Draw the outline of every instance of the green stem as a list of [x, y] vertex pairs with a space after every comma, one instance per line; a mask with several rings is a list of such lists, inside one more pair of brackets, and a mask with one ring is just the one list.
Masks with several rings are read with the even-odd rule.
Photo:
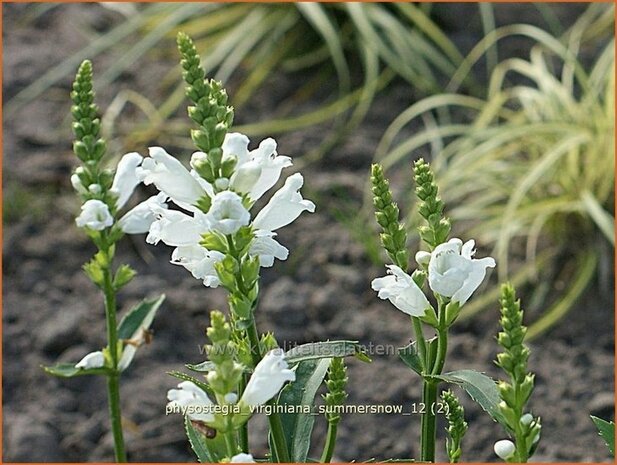
[[[435, 410], [437, 398], [438, 380], [424, 378], [423, 385], [423, 392], [422, 401], [425, 407], [424, 412], [421, 418], [421, 460], [431, 462], [435, 462], [436, 420]], [[431, 367], [426, 368], [428, 373], [429, 369], [432, 377], [441, 374], [444, 366], [447, 352], [448, 336], [448, 329], [445, 322], [445, 303], [440, 300], [438, 301], [439, 323], [437, 330], [437, 352], [435, 360]]]
[[237, 447], [233, 437], [233, 431], [229, 431], [224, 434], [224, 436], [227, 452], [227, 453], [230, 459], [237, 454]]
[[[288, 452], [284, 430], [281, 419], [278, 413], [271, 413], [268, 417], [272, 438], [272, 442], [274, 450], [274, 454], [279, 462], [288, 463], [290, 462], [290, 458]], [[259, 344], [259, 338], [254, 319], [253, 317], [251, 323], [246, 329], [250, 344], [252, 357], [254, 365], [257, 365], [263, 357]], [[267, 404], [275, 407], [276, 403], [274, 399], [271, 399]]]
[[[239, 429], [239, 444], [240, 448], [243, 453], [248, 453], [249, 451], [248, 420]], [[247, 383], [249, 375], [245, 373], [242, 377], [239, 384], [239, 388], [238, 397], [241, 398]]]
[[437, 382], [429, 379], [423, 379], [423, 391], [422, 400], [424, 407], [424, 412], [421, 417], [421, 461], [430, 462], [435, 462], [435, 453], [436, 425], [435, 406], [437, 398]]
[[337, 431], [338, 422], [328, 422], [328, 427], [326, 441], [322, 455], [320, 461], [322, 463], [328, 463], [331, 461], [334, 451], [336, 443]]
[[423, 366], [423, 371], [427, 372], [428, 370], [429, 364], [426, 343], [424, 336], [420, 319], [413, 316], [411, 317], [417, 343], [417, 349], [419, 353]]
[[[115, 460], [118, 462], [126, 462], [127, 458], [124, 443], [121, 419], [118, 361], [118, 351], [117, 353], [118, 342], [116, 312], [116, 300], [115, 291], [113, 287], [111, 271], [108, 266], [104, 272], [104, 290], [108, 345], [110, 352], [112, 363], [112, 373], [107, 376], [109, 411], [114, 444]], [[108, 256], [110, 263], [112, 258]]]

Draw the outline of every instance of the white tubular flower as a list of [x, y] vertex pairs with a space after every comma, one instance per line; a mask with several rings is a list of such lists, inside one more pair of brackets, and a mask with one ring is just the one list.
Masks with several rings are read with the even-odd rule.
[[252, 455], [244, 453], [240, 453], [240, 454], [235, 455], [230, 459], [230, 463], [255, 463], [255, 461]]
[[403, 312], [412, 316], [421, 317], [425, 315], [426, 309], [430, 307], [430, 303], [423, 292], [413, 280], [411, 276], [406, 273], [399, 267], [395, 265], [387, 265], [389, 276], [374, 279], [371, 284], [373, 290], [378, 291], [378, 297], [382, 299], [389, 299], [394, 306]]
[[118, 222], [119, 225], [124, 232], [128, 234], [140, 234], [149, 232], [152, 223], [156, 220], [155, 211], [162, 209], [167, 209], [167, 204], [165, 203], [167, 199], [167, 194], [160, 193], [140, 203], [132, 209], [127, 212]]
[[103, 352], [99, 351], [94, 352], [90, 353], [83, 357], [75, 366], [76, 368], [83, 369], [91, 369], [100, 368], [104, 367], [105, 363], [105, 358]]
[[147, 243], [155, 245], [161, 240], [167, 245], [176, 247], [194, 245], [198, 244], [201, 239], [201, 235], [209, 230], [207, 221], [204, 214], [199, 212], [195, 212], [195, 216], [191, 216], [176, 210], [169, 210], [155, 206], [151, 206], [154, 213], [157, 219], [151, 224], [148, 236], [146, 238]]
[[88, 191], [83, 184], [80, 179], [78, 175], [79, 174], [73, 173], [70, 178], [72, 186], [79, 194], [84, 194], [88, 193]]
[[257, 163], [261, 168], [261, 173], [259, 178], [250, 191], [248, 196], [254, 201], [258, 199], [278, 182], [281, 172], [284, 168], [292, 165], [291, 157], [283, 156], [279, 156], [276, 151], [276, 143], [274, 139], [269, 138], [262, 141], [257, 149], [250, 152], [251, 160]]
[[231, 191], [224, 191], [215, 195], [212, 200], [212, 204], [206, 216], [211, 229], [226, 235], [232, 234], [236, 232], [243, 226], [248, 225], [250, 218], [250, 214], [247, 209], [243, 206], [241, 197], [237, 194]]
[[287, 363], [284, 358], [284, 352], [280, 349], [274, 349], [267, 353], [261, 361], [257, 365], [248, 383], [240, 401], [240, 403], [250, 406], [258, 406], [263, 404], [275, 396], [287, 381], [295, 381], [295, 372], [289, 369]]
[[508, 460], [515, 454], [516, 448], [513, 442], [509, 440], [498, 440], [494, 445], [494, 451], [496, 455], [500, 458], [504, 460]]
[[140, 182], [137, 176], [137, 169], [143, 160], [142, 156], [135, 152], [132, 152], [124, 155], [118, 164], [112, 185], [110, 191], [117, 195], [117, 208], [120, 209], [125, 205], [136, 187]]
[[[239, 133], [227, 133], [222, 147], [224, 159], [235, 157], [237, 161], [236, 172], [231, 180], [231, 186], [240, 192], [248, 194], [251, 200], [255, 201], [276, 184], [280, 177], [282, 169], [292, 165], [291, 157], [279, 156], [276, 151], [276, 142], [271, 138], [267, 138], [260, 143], [258, 148], [252, 151], [248, 151], [249, 138]], [[244, 180], [240, 186], [240, 179]], [[245, 167], [248, 163], [251, 166]]]
[[214, 415], [212, 412], [212, 402], [206, 393], [195, 384], [189, 381], [185, 381], [177, 385], [179, 389], [172, 389], [167, 392], [167, 399], [169, 400], [168, 407], [179, 407], [185, 409], [189, 418], [193, 420], [209, 423], [214, 422]]
[[259, 179], [262, 173], [262, 168], [256, 161], [250, 161], [243, 164], [235, 170], [234, 174], [231, 176], [229, 186], [230, 187], [237, 192], [246, 193], [250, 192]]
[[108, 206], [100, 200], [92, 199], [84, 203], [81, 208], [81, 214], [76, 219], [76, 225], [79, 227], [87, 227], [94, 230], [100, 231], [112, 225], [114, 221], [110, 213]]
[[303, 184], [303, 178], [301, 174], [297, 173], [289, 177], [286, 181], [284, 186], [274, 194], [268, 203], [257, 215], [253, 223], [255, 228], [270, 231], [274, 231], [291, 223], [304, 211], [314, 212], [316, 206], [312, 201], [303, 199], [299, 191]]
[[170, 155], [162, 147], [149, 147], [150, 158], [144, 158], [141, 166], [137, 170], [137, 177], [146, 185], [154, 184], [162, 192], [163, 192], [181, 207], [191, 211], [195, 210], [194, 206], [201, 197], [207, 193], [203, 186], [181, 163], [180, 161]]
[[[472, 258], [475, 253], [474, 247], [475, 243], [472, 239], [463, 244], [459, 238], [453, 238], [446, 243], [438, 245], [431, 254], [428, 270], [428, 277], [430, 288], [437, 293], [451, 298], [452, 302], [457, 302], [462, 306], [479, 286], [486, 275], [486, 269], [495, 267], [496, 263], [492, 256], [477, 260]], [[425, 256], [420, 256], [420, 260], [425, 260]]]
[[200, 245], [196, 244], [192, 245], [178, 247], [172, 252], [171, 263], [182, 266], [186, 269], [191, 272], [196, 279], [201, 279], [206, 287], [216, 288], [220, 283], [217, 273], [214, 267], [214, 265], [225, 257], [223, 253], [216, 251], [209, 251]]
[[289, 250], [274, 239], [275, 233], [263, 230], [258, 230], [254, 232], [254, 237], [249, 250], [250, 255], [259, 257], [260, 265], [262, 267], [269, 267], [273, 266], [275, 258], [282, 260], [286, 260], [289, 254]]

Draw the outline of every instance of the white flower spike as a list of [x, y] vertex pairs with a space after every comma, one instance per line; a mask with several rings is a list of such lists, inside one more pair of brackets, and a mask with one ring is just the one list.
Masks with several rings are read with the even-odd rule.
[[295, 372], [288, 368], [288, 365], [284, 358], [284, 353], [282, 349], [274, 349], [267, 353], [261, 361], [257, 365], [248, 383], [240, 401], [240, 403], [251, 406], [258, 406], [263, 404], [275, 396], [287, 381], [295, 381]]
[[452, 302], [458, 302], [462, 307], [479, 286], [486, 276], [486, 269], [495, 267], [495, 260], [491, 257], [479, 259], [473, 259], [475, 242], [471, 239], [464, 244], [459, 238], [453, 238], [446, 243], [440, 244], [434, 249], [429, 259], [426, 252], [419, 252], [416, 256], [416, 260], [420, 263], [426, 263], [428, 258], [428, 278], [430, 288], [437, 293], [451, 298]]
[[188, 413], [186, 414], [190, 419], [210, 423], [214, 421], [213, 406], [212, 402], [206, 393], [195, 384], [189, 381], [185, 381], [177, 385], [179, 389], [172, 389], [168, 391], [167, 396], [169, 402], [167, 407], [176, 407], [178, 406]]
[[83, 369], [91, 369], [100, 368], [104, 367], [105, 363], [105, 358], [103, 352], [99, 351], [94, 352], [90, 353], [83, 357], [75, 366], [76, 368]]
[[109, 190], [113, 193], [117, 195], [117, 209], [121, 209], [126, 203], [132, 194], [135, 188], [140, 182], [137, 176], [137, 172], [138, 166], [143, 162], [143, 157], [137, 153], [132, 152], [123, 156], [118, 164], [111, 189]]
[[395, 265], [387, 265], [389, 276], [374, 279], [371, 284], [373, 290], [378, 291], [378, 297], [382, 299], [389, 299], [394, 306], [403, 312], [412, 316], [421, 317], [425, 315], [426, 309], [430, 307], [430, 303], [423, 292], [413, 280], [411, 276], [406, 273], [399, 267]]
[[513, 442], [509, 440], [499, 440], [494, 445], [494, 451], [497, 456], [504, 460], [508, 460], [515, 454], [516, 448]]
[[81, 208], [81, 214], [76, 219], [76, 225], [79, 227], [87, 227], [94, 230], [99, 231], [111, 226], [114, 221], [107, 205], [100, 200], [92, 199], [84, 203]]

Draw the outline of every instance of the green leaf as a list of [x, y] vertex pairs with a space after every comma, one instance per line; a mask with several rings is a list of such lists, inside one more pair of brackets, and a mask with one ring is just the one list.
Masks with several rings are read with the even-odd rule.
[[214, 371], [216, 368], [215, 364], [211, 361], [207, 360], [198, 364], [185, 364], [186, 368], [187, 368], [192, 371], [202, 373], [211, 372], [209, 371]]
[[614, 422], [610, 421], [610, 422], [597, 417], [590, 415], [591, 419], [594, 423], [597, 428], [600, 435], [604, 440], [609, 450], [610, 454], [614, 457], [615, 431], [615, 426]]
[[[330, 363], [330, 358], [323, 358], [300, 361], [296, 369], [296, 380], [284, 387], [279, 396], [277, 403], [281, 405], [297, 405], [308, 406], [312, 409], [317, 391], [323, 381]], [[315, 416], [309, 413], [282, 413], [280, 416], [282, 421], [290, 457], [293, 462], [306, 462]]]
[[67, 363], [62, 363], [52, 366], [42, 366], [42, 367], [46, 373], [59, 377], [66, 378], [71, 378], [76, 376], [89, 375], [107, 375], [111, 373], [109, 369], [104, 367], [100, 368], [92, 368], [88, 369], [80, 368], [76, 368], [75, 364]]
[[357, 341], [341, 340], [343, 341], [330, 341], [310, 343], [304, 344], [293, 348], [285, 353], [285, 359], [290, 364], [298, 363], [303, 361], [327, 358], [342, 357], [353, 355], [367, 358]]
[[399, 356], [405, 364], [418, 374], [422, 376], [422, 362], [416, 351], [416, 342], [414, 341], [407, 346], [397, 349]]
[[[118, 327], [118, 338], [121, 340], [139, 339], [142, 335], [142, 331], [149, 329], [157, 311], [160, 306], [165, 299], [165, 295], [163, 294], [154, 299], [144, 299], [127, 313], [122, 319]], [[125, 344], [118, 367], [120, 371], [125, 370], [130, 364], [137, 350], [137, 346], [129, 344]]]
[[172, 372], [167, 372], [167, 374], [181, 380], [193, 382], [195, 384], [210, 395], [212, 397], [216, 397], [211, 387], [205, 382], [182, 372], [176, 371], [170, 371]]
[[493, 379], [481, 373], [471, 370], [458, 370], [433, 377], [446, 382], [456, 384], [463, 388], [470, 396], [473, 400], [479, 404], [494, 420], [507, 427], [506, 422], [498, 406], [501, 401], [497, 385]]

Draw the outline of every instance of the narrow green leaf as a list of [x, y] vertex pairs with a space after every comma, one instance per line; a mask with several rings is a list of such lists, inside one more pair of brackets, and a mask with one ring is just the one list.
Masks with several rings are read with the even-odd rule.
[[205, 382], [182, 372], [176, 371], [171, 371], [166, 373], [167, 374], [181, 380], [185, 381], [189, 381], [195, 384], [210, 395], [210, 396], [215, 397], [215, 395], [210, 386]]
[[414, 341], [407, 346], [397, 349], [399, 356], [405, 364], [418, 374], [422, 376], [422, 362], [416, 351], [416, 342]]
[[[296, 381], [287, 385], [281, 392], [278, 399], [278, 405], [299, 405], [313, 407], [315, 396], [325, 376], [331, 360], [327, 358], [305, 360], [299, 363], [296, 369]], [[308, 413], [282, 413], [281, 417], [291, 460], [295, 462], [306, 462], [315, 416]]]
[[285, 359], [290, 365], [304, 361], [327, 358], [344, 357], [354, 355], [364, 355], [361, 347], [357, 341], [341, 340], [343, 341], [330, 341], [310, 343], [304, 344], [293, 348], [285, 353]]
[[60, 363], [53, 366], [42, 366], [42, 367], [46, 373], [59, 377], [66, 378], [71, 378], [76, 376], [89, 375], [108, 375], [111, 371], [107, 368], [92, 368], [88, 369], [80, 368], [76, 368], [75, 364], [67, 363]]
[[609, 422], [600, 418], [590, 415], [591, 419], [594, 423], [597, 428], [600, 435], [604, 440], [609, 450], [610, 454], [614, 457], [615, 434], [615, 424], [611, 421]]
[[[154, 299], [145, 299], [130, 310], [122, 319], [118, 327], [118, 338], [127, 340], [138, 339], [142, 336], [141, 332], [148, 329], [151, 325], [157, 311], [160, 306], [165, 299], [165, 295], [163, 294]], [[130, 364], [138, 348], [137, 345], [125, 344], [118, 367], [120, 371], [125, 370]]]
[[207, 446], [205, 437], [200, 433], [196, 431], [190, 419], [185, 415], [184, 423], [187, 436], [192, 449], [196, 455], [200, 463], [213, 463], [218, 461], [213, 459]]
[[208, 372], [213, 371], [217, 368], [216, 367], [214, 363], [208, 360], [205, 361], [198, 364], [188, 364], [184, 365], [190, 370], [196, 372], [204, 373]]
[[433, 377], [449, 383], [457, 384], [464, 389], [470, 396], [477, 403], [496, 421], [505, 426], [506, 423], [498, 407], [501, 400], [497, 386], [494, 380], [484, 374], [471, 370], [459, 370]]

